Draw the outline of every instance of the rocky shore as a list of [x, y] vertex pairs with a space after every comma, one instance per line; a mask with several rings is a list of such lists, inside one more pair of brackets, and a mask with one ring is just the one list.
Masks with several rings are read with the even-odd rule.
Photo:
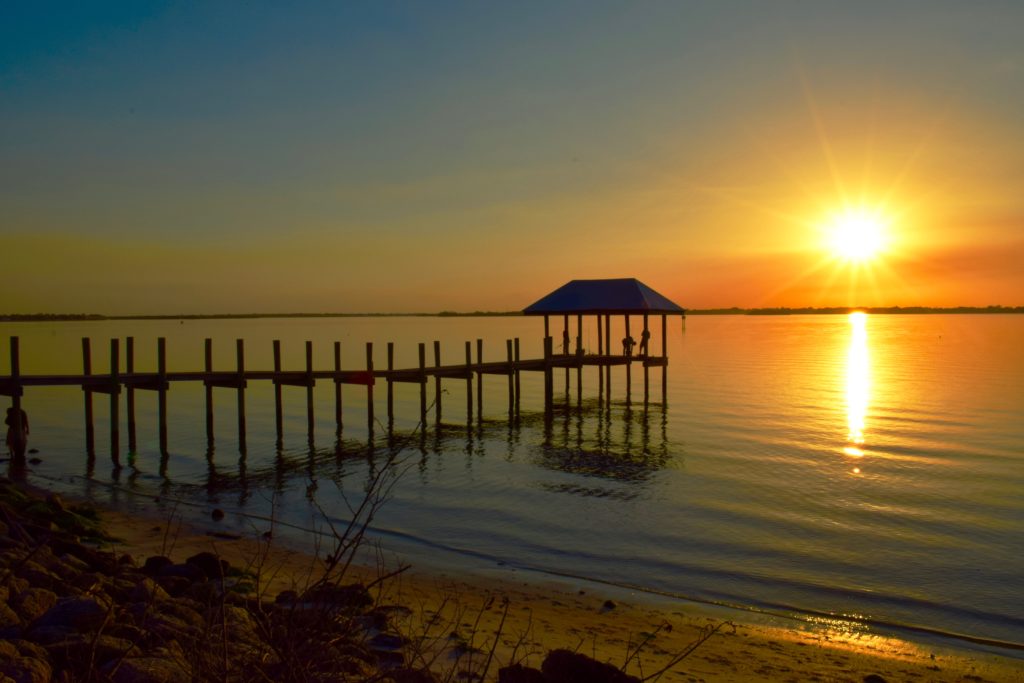
[[[383, 604], [373, 583], [343, 583], [341, 574], [326, 570], [300, 587], [270, 593], [258, 565], [235, 566], [213, 552], [198, 552], [183, 559], [151, 554], [141, 562], [129, 554], [110, 549], [113, 540], [92, 507], [68, 504], [57, 495], [34, 491], [4, 478], [0, 481], [0, 683], [92, 682], [137, 683], [169, 683], [179, 681], [391, 681], [395, 683], [432, 683], [442, 678], [428, 665], [441, 654], [437, 647], [430, 657], [396, 627], [396, 620], [410, 613], [405, 606]], [[538, 669], [515, 663], [500, 667], [477, 648], [476, 667], [448, 667], [445, 679], [478, 680], [485, 678], [506, 683], [606, 682], [638, 683], [640, 679], [586, 656], [563, 649], [548, 652]], [[447, 657], [475, 650], [453, 631], [444, 640]]]

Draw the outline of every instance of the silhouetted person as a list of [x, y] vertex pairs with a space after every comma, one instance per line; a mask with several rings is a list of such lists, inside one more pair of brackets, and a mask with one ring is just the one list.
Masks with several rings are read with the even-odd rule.
[[567, 329], [563, 329], [563, 339], [562, 337], [563, 345], [563, 352], [565, 355], [569, 355], [570, 337], [569, 333]]
[[622, 339], [623, 348], [623, 352], [626, 357], [631, 357], [632, 355], [633, 349], [636, 343], [633, 337], [628, 335]]
[[646, 357], [648, 354], [649, 341], [650, 337], [650, 332], [646, 329], [644, 329], [641, 335], [641, 340], [639, 345], [638, 354], [641, 357]]
[[22, 409], [17, 410], [12, 406], [7, 409], [5, 423], [8, 427], [6, 437], [6, 443], [12, 458], [12, 462], [17, 465], [24, 465], [29, 431], [29, 424], [27, 413]]

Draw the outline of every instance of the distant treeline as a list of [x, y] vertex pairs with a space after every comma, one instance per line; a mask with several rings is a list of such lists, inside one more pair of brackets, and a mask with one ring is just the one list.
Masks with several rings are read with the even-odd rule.
[[1011, 307], [996, 305], [983, 307], [960, 306], [956, 307], [924, 307], [920, 306], [904, 307], [897, 306], [887, 307], [807, 307], [789, 308], [785, 307], [767, 308], [750, 308], [688, 309], [686, 314], [699, 315], [795, 315], [818, 314], [847, 314], [857, 311], [875, 314], [993, 314], [1024, 313], [1024, 306]]
[[[116, 320], [194, 320], [217, 319], [292, 318], [398, 317], [481, 317], [522, 316], [520, 311], [491, 312], [487, 311], [464, 312], [443, 311], [436, 313], [267, 313], [219, 314], [137, 315], [110, 316], [99, 314], [0, 314], [0, 322], [93, 321]], [[1014, 306], [991, 305], [984, 307], [959, 306], [955, 307], [855, 307], [743, 308], [688, 309], [686, 313], [690, 315], [777, 315], [846, 314], [857, 311], [875, 314], [1024, 314], [1024, 306]]]

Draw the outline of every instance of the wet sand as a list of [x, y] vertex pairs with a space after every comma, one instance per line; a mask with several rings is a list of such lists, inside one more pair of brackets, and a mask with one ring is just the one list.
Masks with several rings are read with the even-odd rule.
[[[374, 587], [379, 603], [393, 606], [404, 636], [417, 645], [413, 655], [429, 659], [437, 673], [489, 670], [488, 679], [495, 680], [497, 668], [515, 662], [538, 667], [547, 651], [566, 647], [612, 664], [644, 679], [665, 670], [659, 681], [948, 681], [997, 682], [1024, 681], [1024, 659], [965, 649], [942, 647], [852, 630], [848, 625], [769, 619], [733, 610], [718, 609], [570, 580], [553, 581], [503, 567], [477, 573], [413, 567]], [[302, 586], [320, 574], [322, 561], [261, 536], [270, 524], [255, 522], [252, 533], [237, 537], [213, 520], [189, 526], [154, 507], [150, 509], [102, 512], [103, 523], [119, 540], [114, 547], [141, 562], [151, 555], [164, 553], [179, 561], [200, 551], [213, 551], [236, 565], [261, 569], [264, 595], [272, 598], [281, 590]], [[396, 569], [393, 562], [375, 565], [353, 567], [344, 581], [372, 583], [381, 573]], [[680, 657], [715, 627], [715, 631], [685, 657]]]

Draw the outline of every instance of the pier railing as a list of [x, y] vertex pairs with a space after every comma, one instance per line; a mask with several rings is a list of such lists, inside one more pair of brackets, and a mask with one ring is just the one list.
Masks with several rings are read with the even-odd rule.
[[135, 391], [154, 391], [158, 397], [157, 420], [161, 453], [167, 453], [167, 393], [175, 382], [201, 382], [205, 388], [206, 437], [212, 445], [214, 437], [214, 388], [226, 388], [236, 390], [239, 445], [244, 450], [246, 431], [246, 391], [249, 381], [271, 381], [274, 386], [276, 427], [279, 441], [283, 431], [282, 386], [293, 386], [306, 388], [308, 430], [312, 438], [315, 423], [313, 390], [318, 380], [334, 382], [335, 418], [339, 435], [343, 426], [342, 384], [365, 386], [367, 425], [372, 438], [376, 421], [374, 391], [379, 379], [386, 383], [388, 428], [394, 424], [394, 384], [399, 383], [419, 384], [419, 416], [422, 426], [428, 423], [428, 385], [433, 384], [434, 421], [439, 425], [442, 420], [442, 379], [465, 381], [467, 419], [472, 422], [475, 414], [481, 420], [483, 411], [483, 375], [507, 376], [508, 419], [515, 420], [520, 416], [521, 372], [543, 372], [545, 412], [553, 408], [555, 370], [564, 369], [566, 395], [569, 391], [571, 369], [576, 369], [577, 403], [583, 401], [583, 367], [599, 367], [599, 396], [611, 400], [611, 367], [626, 366], [625, 400], [631, 401], [631, 369], [634, 364], [643, 365], [644, 405], [650, 403], [649, 368], [662, 367], [662, 402], [665, 402], [667, 356], [627, 356], [608, 353], [586, 354], [578, 337], [574, 352], [555, 353], [552, 336], [544, 339], [544, 353], [542, 358], [521, 359], [519, 338], [505, 340], [505, 359], [484, 361], [483, 340], [477, 339], [474, 345], [465, 341], [465, 363], [442, 365], [440, 341], [433, 341], [433, 365], [427, 365], [427, 344], [419, 343], [417, 367], [395, 368], [393, 343], [387, 343], [386, 368], [375, 368], [373, 343], [365, 343], [365, 366], [357, 369], [341, 369], [341, 342], [333, 343], [333, 369], [313, 369], [313, 342], [305, 341], [305, 368], [291, 371], [282, 368], [280, 340], [273, 340], [273, 370], [247, 369], [244, 339], [236, 340], [236, 366], [230, 370], [213, 369], [213, 339], [205, 339], [203, 371], [168, 371], [166, 338], [157, 339], [156, 371], [143, 372], [136, 369], [134, 337], [125, 338], [123, 371], [120, 339], [111, 339], [109, 373], [93, 373], [91, 338], [82, 338], [82, 374], [21, 374], [19, 337], [10, 337], [10, 375], [0, 377], [0, 395], [11, 397], [16, 419], [20, 419], [21, 400], [26, 387], [80, 386], [84, 393], [85, 432], [87, 453], [94, 453], [93, 394], [109, 395], [110, 444], [113, 461], [119, 463], [121, 418], [121, 396], [123, 392], [130, 452], [136, 450]]

